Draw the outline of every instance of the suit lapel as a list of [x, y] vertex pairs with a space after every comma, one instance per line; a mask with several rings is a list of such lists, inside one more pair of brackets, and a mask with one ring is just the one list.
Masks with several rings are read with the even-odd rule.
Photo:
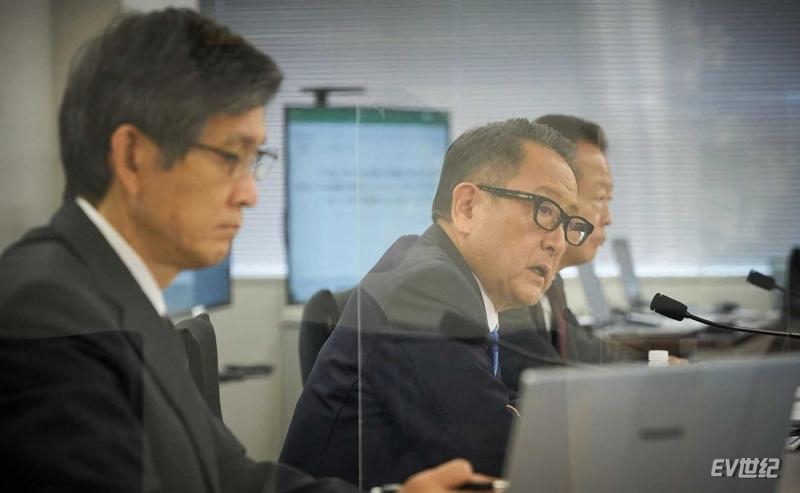
[[[188, 435], [194, 444], [201, 468], [204, 472], [210, 491], [214, 491], [219, 480], [213, 452], [214, 448], [208, 421], [202, 412], [193, 412], [203, 407], [186, 368], [185, 354], [177, 335], [158, 314], [127, 268], [96, 227], [74, 203], [68, 202], [58, 211], [51, 224], [66, 240], [77, 256], [83, 259], [105, 297], [121, 309], [121, 329], [140, 333], [143, 337], [143, 366], [185, 427]], [[145, 413], [145, 427], [148, 419], [158, 419]]]
[[486, 311], [483, 302], [483, 298], [475, 276], [461, 254], [441, 227], [436, 224], [432, 224], [421, 237], [421, 241], [430, 243], [440, 248], [450, 259], [459, 270], [472, 288], [477, 298], [480, 302], [480, 306], [483, 307], [481, 318], [484, 326], [488, 327], [488, 322], [486, 318]]
[[473, 273], [461, 254], [440, 226], [434, 224], [426, 230], [422, 237], [423, 241], [429, 242], [437, 246], [448, 256], [471, 285], [477, 296], [481, 297], [480, 289]]

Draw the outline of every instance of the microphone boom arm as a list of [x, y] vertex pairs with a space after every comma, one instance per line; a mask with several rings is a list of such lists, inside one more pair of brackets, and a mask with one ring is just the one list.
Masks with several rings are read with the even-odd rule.
[[794, 339], [800, 339], [800, 333], [797, 333], [748, 328], [714, 322], [692, 314], [688, 311], [686, 305], [668, 296], [657, 293], [653, 298], [650, 305], [650, 309], [666, 317], [679, 321], [688, 318], [710, 326], [735, 331], [748, 333], [781, 337], [786, 337]]
[[800, 339], [800, 333], [783, 332], [741, 327], [717, 323], [692, 314], [687, 311], [686, 317], [710, 326], [747, 333], [783, 337], [788, 337], [794, 339]]

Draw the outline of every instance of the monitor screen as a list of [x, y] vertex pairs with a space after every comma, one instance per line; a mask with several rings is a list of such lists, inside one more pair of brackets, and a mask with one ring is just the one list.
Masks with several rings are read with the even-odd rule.
[[304, 303], [317, 291], [324, 288], [335, 292], [353, 287], [398, 237], [408, 234], [421, 234], [431, 223], [431, 206], [449, 139], [448, 116], [441, 111], [343, 107], [330, 108], [287, 107], [285, 116], [286, 216], [288, 271], [288, 295], [290, 303]]
[[189, 313], [196, 307], [202, 307], [207, 308], [229, 304], [231, 300], [230, 255], [228, 255], [219, 263], [207, 268], [181, 272], [164, 292], [168, 315], [184, 314]]

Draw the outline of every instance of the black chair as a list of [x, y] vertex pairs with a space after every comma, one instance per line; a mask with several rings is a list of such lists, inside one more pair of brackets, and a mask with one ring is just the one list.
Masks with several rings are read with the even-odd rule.
[[302, 383], [305, 384], [320, 350], [339, 320], [343, 308], [356, 288], [352, 288], [335, 294], [326, 289], [320, 290], [311, 297], [304, 307], [299, 332], [299, 351]]
[[188, 360], [188, 369], [200, 393], [206, 402], [211, 412], [217, 417], [222, 418], [220, 399], [217, 347], [214, 328], [208, 315], [204, 313], [192, 318], [184, 320], [176, 324], [176, 328], [185, 346]]

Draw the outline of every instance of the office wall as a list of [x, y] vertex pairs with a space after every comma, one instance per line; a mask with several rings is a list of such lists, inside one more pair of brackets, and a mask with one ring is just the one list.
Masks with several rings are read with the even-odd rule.
[[51, 88], [53, 73], [53, 33], [51, 29], [51, 8], [49, 0], [0, 2], [0, 91], [0, 168], [2, 172], [0, 185], [0, 247], [5, 247], [32, 225], [45, 221], [56, 204], [58, 181], [54, 179], [57, 150], [53, 114], [54, 102]]

